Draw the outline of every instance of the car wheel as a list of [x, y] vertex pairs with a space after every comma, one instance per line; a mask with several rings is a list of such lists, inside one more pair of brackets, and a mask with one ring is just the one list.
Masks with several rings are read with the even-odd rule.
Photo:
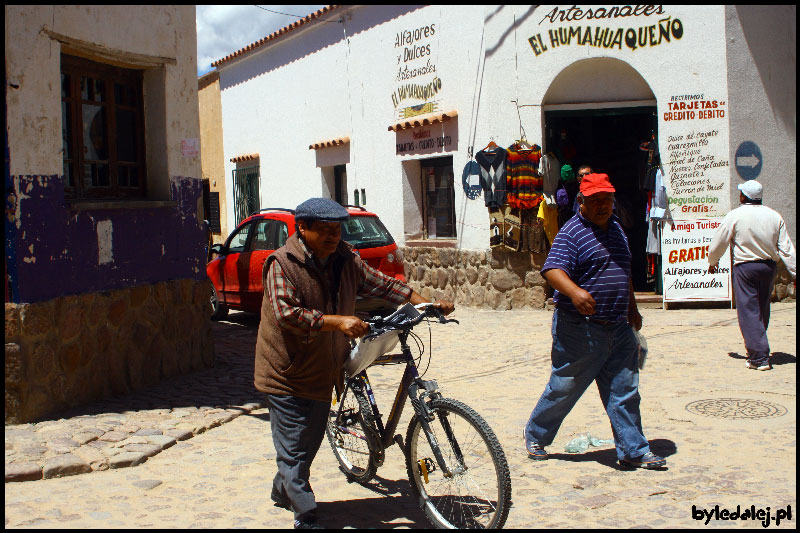
[[210, 300], [212, 313], [211, 314], [211, 320], [220, 320], [226, 317], [228, 313], [228, 309], [225, 305], [220, 303], [215, 287], [214, 287], [212, 283], [212, 294]]

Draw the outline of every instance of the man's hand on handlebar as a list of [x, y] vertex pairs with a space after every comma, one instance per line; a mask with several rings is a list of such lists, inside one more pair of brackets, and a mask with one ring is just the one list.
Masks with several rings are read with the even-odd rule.
[[438, 300], [434, 302], [434, 306], [440, 309], [445, 316], [448, 315], [454, 311], [454, 304], [451, 302], [443, 300]]
[[[444, 315], [448, 315], [453, 312], [454, 308], [454, 303], [444, 300], [438, 300], [433, 302], [433, 306], [441, 310]], [[428, 304], [432, 302], [430, 302], [415, 291], [413, 291], [408, 301], [412, 304], [416, 306], [420, 304]]]
[[323, 315], [322, 331], [339, 331], [351, 338], [358, 338], [366, 335], [369, 331], [369, 325], [358, 317], [353, 316], [331, 315]]

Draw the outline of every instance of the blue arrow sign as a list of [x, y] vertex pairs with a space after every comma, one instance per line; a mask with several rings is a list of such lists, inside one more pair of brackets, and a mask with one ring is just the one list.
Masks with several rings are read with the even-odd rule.
[[738, 173], [743, 180], [751, 180], [756, 178], [761, 172], [763, 164], [763, 158], [759, 148], [753, 141], [745, 141], [740, 144], [735, 153], [735, 166]]

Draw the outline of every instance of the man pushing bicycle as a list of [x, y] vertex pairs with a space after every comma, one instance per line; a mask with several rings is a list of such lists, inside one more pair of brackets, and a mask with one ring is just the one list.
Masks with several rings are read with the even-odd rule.
[[[404, 283], [368, 266], [341, 237], [341, 223], [349, 218], [347, 210], [331, 199], [313, 198], [300, 204], [295, 211], [297, 230], [264, 264], [264, 295], [255, 354], [255, 387], [266, 394], [269, 400], [270, 420], [278, 470], [274, 479], [271, 497], [277, 506], [295, 511], [295, 529], [323, 529], [316, 521], [316, 501], [309, 483], [310, 467], [322, 441], [330, 409], [330, 400], [335, 382], [341, 378], [343, 364], [350, 349], [348, 338], [359, 338], [367, 333], [369, 325], [354, 315], [356, 296], [382, 298], [393, 304], [411, 303], [416, 305], [429, 302]], [[436, 304], [446, 314], [452, 313], [454, 307], [451, 302], [437, 300]]]

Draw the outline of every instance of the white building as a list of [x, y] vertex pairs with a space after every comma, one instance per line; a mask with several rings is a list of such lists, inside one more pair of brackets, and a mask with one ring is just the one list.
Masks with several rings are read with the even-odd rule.
[[[311, 196], [328, 196], [344, 203], [361, 204], [378, 213], [399, 244], [406, 247], [407, 268], [444, 248], [456, 249], [454, 261], [491, 266], [490, 274], [459, 281], [456, 276], [433, 285], [457, 301], [500, 308], [540, 304], [540, 300], [521, 297], [519, 291], [545, 285], [529, 273], [541, 267], [545, 254], [490, 248], [490, 219], [483, 195], [470, 194], [469, 171], [475, 154], [492, 142], [505, 149], [521, 138], [578, 166], [585, 163], [610, 176], [616, 187], [618, 211], [632, 246], [637, 290], [661, 289], [646, 255], [648, 194], [642, 187], [649, 154], [639, 148], [654, 135], [660, 153], [671, 217], [676, 222], [721, 217], [738, 204], [737, 183], [756, 176], [765, 186], [765, 203], [782, 213], [795, 239], [795, 7], [671, 6], [331, 6], [216, 62], [221, 88], [228, 226], [232, 228], [253, 207], [292, 207]], [[251, 204], [237, 212], [244, 195], [233, 181], [245, 182], [250, 175]], [[420, 271], [409, 279], [427, 283], [437, 276]], [[513, 274], [511, 282], [496, 272], [504, 269]]]

